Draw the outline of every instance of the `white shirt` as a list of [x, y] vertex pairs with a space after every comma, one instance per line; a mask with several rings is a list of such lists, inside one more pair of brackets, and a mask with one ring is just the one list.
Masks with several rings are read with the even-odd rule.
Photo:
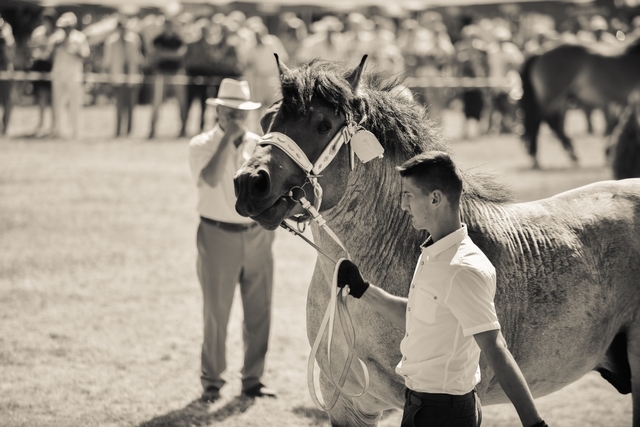
[[406, 386], [414, 391], [460, 395], [470, 392], [480, 380], [479, 358], [480, 350], [472, 335], [500, 328], [493, 301], [496, 289], [496, 279], [495, 268], [481, 250], [468, 237], [466, 225], [423, 249], [416, 268], [409, 292], [406, 316], [406, 333], [401, 343], [402, 358], [395, 371], [404, 377]]
[[87, 58], [90, 54], [90, 48], [88, 42], [84, 33], [74, 29], [70, 33], [67, 38], [63, 29], [59, 29], [51, 36], [51, 40], [54, 47], [52, 59], [53, 61], [52, 72], [57, 79], [66, 79], [71, 75], [77, 77], [83, 74], [83, 58]]
[[189, 146], [189, 154], [191, 171], [197, 186], [199, 198], [197, 208], [200, 215], [207, 218], [224, 222], [246, 224], [252, 221], [239, 215], [235, 209], [236, 198], [233, 183], [233, 178], [237, 170], [252, 156], [260, 137], [252, 132], [246, 131], [241, 144], [236, 148], [232, 142], [225, 149], [230, 151], [227, 155], [227, 161], [224, 165], [223, 175], [218, 185], [212, 187], [203, 180], [201, 173], [218, 149], [224, 132], [218, 125], [210, 131], [202, 133], [191, 139]]

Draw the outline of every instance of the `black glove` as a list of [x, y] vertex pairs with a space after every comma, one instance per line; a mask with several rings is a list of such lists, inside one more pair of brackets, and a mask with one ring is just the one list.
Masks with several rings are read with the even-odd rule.
[[541, 421], [530, 427], [548, 427], [548, 426], [544, 420]]
[[339, 263], [337, 286], [343, 289], [347, 284], [350, 290], [349, 294], [355, 298], [360, 298], [368, 288], [370, 284], [363, 279], [357, 266], [352, 262], [346, 259]]

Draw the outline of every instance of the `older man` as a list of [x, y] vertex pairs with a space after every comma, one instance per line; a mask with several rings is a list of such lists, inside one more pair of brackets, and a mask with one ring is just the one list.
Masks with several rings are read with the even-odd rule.
[[270, 327], [273, 272], [272, 244], [275, 233], [263, 229], [253, 222], [249, 222], [235, 211], [235, 194], [233, 186], [233, 176], [243, 163], [250, 158], [259, 140], [259, 136], [248, 131], [245, 125], [249, 111], [258, 109], [261, 103], [251, 102], [248, 82], [226, 78], [221, 83], [217, 98], [206, 101], [216, 107], [218, 123], [214, 128], [193, 138], [190, 143], [190, 166], [198, 191], [198, 209], [200, 220], [197, 235], [198, 258], [197, 267], [204, 300], [204, 339], [201, 363], [202, 371], [201, 382], [204, 389], [202, 396], [203, 402], [212, 402], [220, 398], [220, 389], [226, 383], [221, 375], [226, 369], [226, 344], [227, 326], [236, 285], [239, 281], [244, 313], [244, 365], [242, 371], [242, 393], [250, 397], [275, 396], [275, 392], [265, 387], [261, 380], [264, 370]]

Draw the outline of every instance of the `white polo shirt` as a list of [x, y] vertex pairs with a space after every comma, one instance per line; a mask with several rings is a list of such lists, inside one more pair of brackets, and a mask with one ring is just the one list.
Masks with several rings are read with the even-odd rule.
[[236, 198], [233, 183], [233, 178], [236, 172], [252, 155], [260, 138], [259, 136], [246, 130], [242, 143], [236, 148], [232, 142], [224, 149], [228, 151], [223, 173], [219, 184], [212, 187], [203, 180], [201, 173], [218, 149], [224, 132], [218, 125], [210, 131], [202, 133], [192, 138], [189, 144], [189, 152], [190, 168], [198, 190], [198, 201], [197, 210], [201, 216], [218, 221], [240, 224], [252, 223], [250, 219], [240, 216], [235, 209]]
[[420, 392], [439, 393], [462, 395], [471, 391], [480, 380], [479, 358], [480, 350], [472, 335], [500, 328], [493, 301], [496, 289], [496, 279], [495, 268], [481, 250], [468, 237], [467, 228], [464, 224], [461, 228], [423, 249], [416, 268], [409, 292], [406, 316], [406, 332], [401, 344], [402, 359], [396, 368], [396, 372], [404, 377], [407, 388]]

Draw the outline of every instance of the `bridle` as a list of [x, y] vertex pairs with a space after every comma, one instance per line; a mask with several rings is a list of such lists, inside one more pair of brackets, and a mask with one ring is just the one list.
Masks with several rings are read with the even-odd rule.
[[[291, 188], [287, 195], [295, 201], [300, 202], [307, 194], [300, 194], [300, 189], [304, 193], [303, 187], [308, 183], [312, 185], [315, 197], [313, 206], [317, 212], [320, 210], [323, 192], [318, 180], [322, 173], [330, 164], [335, 158], [344, 144], [348, 144], [356, 133], [362, 127], [349, 119], [346, 124], [340, 129], [327, 145], [316, 161], [312, 163], [296, 142], [288, 136], [279, 132], [271, 132], [264, 135], [257, 144], [261, 146], [271, 145], [275, 146], [284, 152], [289, 157], [305, 172], [306, 176], [305, 182], [300, 186], [295, 186]], [[349, 144], [350, 152], [350, 169], [354, 170], [354, 154], [353, 147]]]
[[[321, 254], [336, 264], [330, 291], [330, 300], [308, 359], [307, 381], [311, 398], [318, 409], [325, 411], [331, 410], [342, 393], [350, 397], [360, 397], [368, 391], [369, 383], [369, 374], [365, 363], [357, 357], [364, 375], [364, 384], [362, 390], [355, 394], [348, 392], [344, 387], [355, 353], [355, 332], [346, 303], [346, 290], [338, 297], [340, 293], [337, 283], [337, 276], [340, 264], [346, 258], [333, 259], [303, 235], [304, 228], [300, 231], [300, 224], [305, 224], [312, 219], [343, 249], [348, 259], [352, 259], [344, 244], [326, 223], [319, 211], [322, 201], [323, 191], [318, 179], [335, 158], [344, 144], [348, 144], [349, 148], [350, 169], [353, 170], [355, 165], [353, 144], [349, 144], [359, 130], [363, 130], [360, 124], [364, 122], [364, 117], [359, 124], [349, 119], [330, 141], [316, 161], [312, 163], [296, 142], [285, 134], [278, 132], [266, 133], [257, 144], [261, 146], [273, 145], [281, 150], [299, 166], [306, 174], [305, 182], [300, 186], [293, 186], [286, 195], [295, 202], [301, 204], [307, 215], [297, 219], [298, 229], [293, 228], [284, 220], [280, 225], [289, 232], [300, 237], [312, 246]], [[326, 405], [320, 403], [316, 391], [314, 371], [316, 356], [323, 336], [329, 323], [327, 343], [328, 377], [335, 389], [332, 397]], [[346, 360], [339, 379], [335, 380], [331, 367], [331, 348], [336, 310], [338, 315], [348, 347]], [[314, 205], [307, 200], [304, 186], [308, 183], [313, 187], [314, 197]]]

